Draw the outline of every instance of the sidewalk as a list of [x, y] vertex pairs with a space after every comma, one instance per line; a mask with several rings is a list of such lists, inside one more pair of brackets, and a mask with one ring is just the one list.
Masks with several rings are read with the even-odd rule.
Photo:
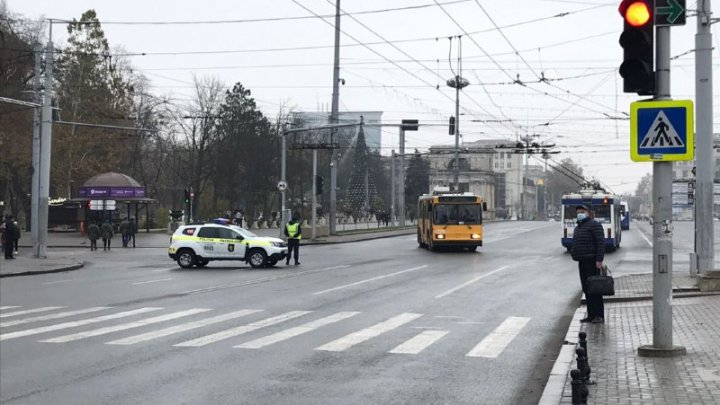
[[694, 278], [683, 274], [673, 274], [673, 343], [687, 348], [687, 355], [670, 358], [651, 358], [638, 356], [637, 348], [653, 342], [652, 274], [636, 274], [616, 277], [616, 296], [605, 297], [605, 324], [583, 324], [578, 321], [586, 315], [585, 305], [578, 308], [571, 323], [540, 403], [544, 405], [572, 405], [572, 400], [569, 370], [577, 368], [575, 351], [580, 330], [586, 332], [591, 379], [598, 384], [589, 386], [588, 404], [666, 404], [670, 405], [687, 404], [720, 404], [720, 293], [699, 293]]
[[[40, 274], [75, 270], [83, 267], [83, 256], [80, 252], [89, 251], [89, 240], [84, 236], [74, 233], [48, 233], [48, 246], [49, 250], [47, 259], [38, 259], [32, 258], [30, 252], [32, 247], [27, 239], [20, 239], [19, 249], [20, 253], [15, 260], [0, 259], [0, 277]], [[342, 232], [340, 234], [311, 240], [307, 236], [302, 240], [302, 245], [316, 245], [346, 243], [415, 234], [415, 227], [384, 229], [371, 228], [366, 230], [361, 230]], [[168, 248], [171, 236], [164, 232], [141, 232], [136, 235], [136, 248]], [[279, 237], [280, 229], [258, 229], [251, 232], [261, 236]], [[52, 248], [79, 249], [77, 254], [64, 252], [62, 256], [57, 256], [53, 253]], [[123, 245], [119, 237], [115, 237], [112, 242], [114, 247]]]

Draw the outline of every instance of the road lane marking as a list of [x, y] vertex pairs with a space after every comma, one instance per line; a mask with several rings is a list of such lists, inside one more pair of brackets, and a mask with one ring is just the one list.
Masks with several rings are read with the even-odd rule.
[[16, 308], [20, 308], [20, 306], [0, 306], [0, 311], [10, 309]]
[[172, 278], [165, 278], [163, 279], [159, 279], [151, 280], [140, 282], [132, 283], [132, 285], [140, 285], [152, 283], [167, 281], [172, 280]]
[[653, 247], [653, 243], [646, 237], [642, 231], [639, 232], [639, 233], [642, 237], [649, 245], [651, 247]]
[[81, 310], [69, 311], [48, 315], [39, 316], [17, 320], [4, 322], [0, 322], [0, 327], [6, 327], [28, 323], [56, 319], [71, 316], [88, 313], [95, 312], [112, 308], [110, 307], [93, 307], [84, 309]]
[[371, 278], [348, 284], [324, 290], [313, 293], [313, 295], [318, 295], [346, 288], [355, 286], [366, 283], [401, 274], [422, 269], [428, 267], [427, 265], [420, 266], [380, 276]]
[[44, 285], [52, 285], [56, 284], [65, 283], [73, 281], [75, 281], [75, 279], [64, 279], [62, 280], [58, 280], [49, 282], [41, 283]]
[[115, 325], [88, 331], [67, 335], [39, 341], [46, 343], [64, 343], [90, 337], [97, 336], [124, 330], [131, 329], [175, 319], [200, 313], [210, 311], [212, 309], [196, 308], [194, 309], [186, 310], [150, 318], [140, 320], [123, 324]]
[[403, 313], [392, 318], [356, 332], [347, 335], [343, 337], [316, 348], [315, 350], [330, 351], [339, 352], [378, 336], [382, 334], [395, 329], [422, 316], [422, 314], [408, 313]]
[[146, 307], [138, 309], [103, 316], [76, 321], [67, 322], [53, 325], [3, 334], [0, 334], [0, 341], [48, 332], [70, 328], [99, 322], [131, 316], [139, 314], [164, 309], [160, 307]]
[[440, 294], [434, 297], [437, 299], [442, 298], [459, 290], [465, 287], [482, 279], [500, 271], [504, 270], [510, 266], [506, 265], [479, 276], [467, 282], [455, 287]]
[[291, 311], [275, 317], [269, 318], [223, 331], [213, 334], [194, 339], [174, 345], [177, 347], [199, 347], [254, 331], [265, 327], [270, 326], [289, 320], [311, 313], [313, 311]]
[[449, 333], [447, 330], [426, 330], [405, 342], [392, 349], [389, 353], [400, 354], [417, 354], [419, 353], [437, 341]]
[[476, 346], [471, 351], [466, 354], [467, 357], [497, 358], [502, 352], [520, 332], [524, 328], [531, 318], [527, 317], [508, 317]]
[[29, 310], [24, 310], [20, 311], [10, 312], [0, 314], [0, 318], [3, 318], [28, 314], [41, 312], [45, 312], [65, 308], [60, 306], [51, 306], [49, 307], [45, 307], [37, 308]]
[[249, 309], [244, 309], [201, 320], [178, 325], [159, 330], [108, 342], [105, 344], [118, 345], [130, 345], [186, 331], [237, 318], [262, 311], [263, 310]]
[[297, 327], [290, 328], [280, 332], [263, 337], [239, 345], [233, 346], [237, 348], [258, 349], [272, 344], [287, 340], [300, 335], [311, 332], [323, 326], [338, 322], [356, 315], [361, 312], [340, 312], [330, 316], [306, 323]]

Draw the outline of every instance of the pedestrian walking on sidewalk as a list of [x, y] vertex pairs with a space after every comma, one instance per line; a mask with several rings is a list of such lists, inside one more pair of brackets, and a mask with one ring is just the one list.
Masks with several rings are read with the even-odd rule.
[[302, 237], [301, 230], [301, 226], [299, 222], [299, 218], [295, 214], [291, 221], [286, 224], [284, 232], [285, 236], [287, 236], [288, 248], [288, 254], [286, 258], [286, 265], [290, 265], [290, 259], [294, 252], [294, 265], [300, 265], [299, 258], [299, 249], [300, 241]]
[[129, 240], [129, 235], [128, 231], [129, 227], [129, 223], [127, 219], [125, 219], [121, 221], [119, 225], [118, 230], [121, 235], [122, 241], [122, 246], [127, 248]]
[[571, 251], [571, 255], [574, 260], [578, 262], [580, 279], [583, 292], [585, 293], [587, 306], [587, 316], [581, 320], [581, 322], [604, 323], [604, 306], [602, 294], [589, 294], [588, 278], [595, 275], [599, 275], [603, 265], [605, 245], [604, 233], [602, 225], [594, 219], [590, 217], [588, 207], [584, 205], [577, 205], [576, 210], [577, 225], [573, 233], [573, 245]]
[[14, 255], [18, 255], [18, 250], [19, 240], [21, 235], [21, 231], [19, 226], [18, 225], [17, 221], [13, 220], [14, 226], [14, 236], [13, 243]]
[[6, 215], [3, 223], [2, 232], [2, 245], [4, 254], [4, 258], [10, 260], [15, 258], [13, 254], [14, 250], [14, 242], [17, 228], [12, 219], [12, 216]]
[[104, 247], [104, 251], [110, 250], [111, 246], [111, 240], [113, 236], [113, 230], [112, 225], [108, 219], [101, 225], [101, 234], [103, 241]]
[[100, 237], [101, 235], [101, 231], [99, 226], [94, 222], [92, 222], [88, 227], [88, 229], [87, 234], [90, 241], [90, 247], [91, 251], [96, 251], [97, 249], [97, 241]]
[[135, 248], [136, 246], [135, 236], [137, 231], [137, 225], [135, 221], [135, 219], [131, 218], [129, 222], [128, 231], [128, 245], [131, 239], [132, 241], [132, 247]]

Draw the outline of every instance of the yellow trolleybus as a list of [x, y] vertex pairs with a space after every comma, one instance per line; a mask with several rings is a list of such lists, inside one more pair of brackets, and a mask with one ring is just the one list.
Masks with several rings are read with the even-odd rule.
[[426, 247], [432, 250], [439, 246], [462, 247], [472, 251], [476, 250], [478, 246], [482, 246], [482, 211], [487, 209], [481, 197], [471, 193], [453, 194], [436, 193], [419, 196], [418, 206], [417, 240], [420, 247]]

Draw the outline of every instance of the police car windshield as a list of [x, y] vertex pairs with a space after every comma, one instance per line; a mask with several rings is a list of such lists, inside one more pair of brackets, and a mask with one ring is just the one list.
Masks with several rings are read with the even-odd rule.
[[244, 237], [242, 238], [254, 238], [259, 236], [243, 228], [236, 226], [230, 226], [232, 229], [239, 233]]

